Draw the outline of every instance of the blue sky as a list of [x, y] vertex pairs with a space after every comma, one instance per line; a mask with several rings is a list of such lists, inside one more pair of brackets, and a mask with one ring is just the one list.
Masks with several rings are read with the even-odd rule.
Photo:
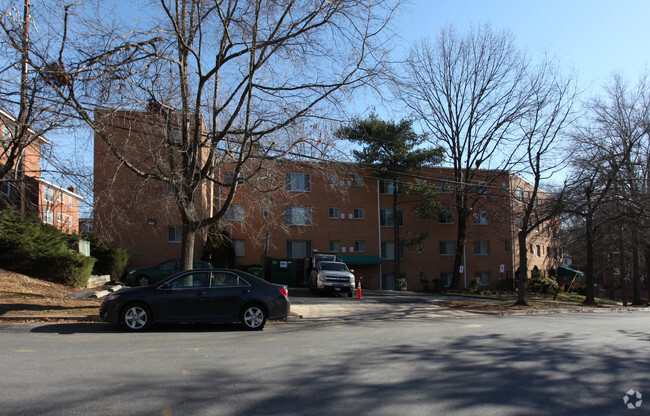
[[646, 0], [477, 0], [410, 0], [399, 17], [397, 27], [406, 45], [422, 37], [435, 38], [443, 26], [452, 23], [461, 33], [471, 26], [489, 22], [495, 30], [508, 29], [515, 35], [518, 45], [525, 50], [534, 58], [545, 51], [558, 58], [563, 65], [571, 66], [576, 69], [580, 81], [594, 94], [598, 93], [603, 83], [608, 81], [613, 71], [620, 71], [629, 81], [635, 81], [649, 62], [650, 20], [650, 1]]

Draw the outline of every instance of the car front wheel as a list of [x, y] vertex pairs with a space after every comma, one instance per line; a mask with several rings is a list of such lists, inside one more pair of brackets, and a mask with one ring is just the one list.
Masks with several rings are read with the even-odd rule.
[[144, 331], [150, 326], [152, 319], [152, 315], [150, 309], [145, 305], [141, 303], [133, 303], [124, 308], [121, 318], [121, 322], [124, 328], [131, 331]]
[[250, 330], [262, 330], [266, 322], [267, 318], [265, 310], [261, 306], [257, 305], [247, 305], [242, 311], [240, 319], [242, 325], [245, 329]]

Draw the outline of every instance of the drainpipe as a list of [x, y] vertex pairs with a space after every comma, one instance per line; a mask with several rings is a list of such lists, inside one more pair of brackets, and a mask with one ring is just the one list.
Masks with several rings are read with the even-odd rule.
[[[381, 260], [381, 227], [380, 204], [379, 180], [377, 179], [376, 182], [377, 206], [377, 216], [378, 220], [377, 224], [378, 232], [378, 240], [379, 256]], [[383, 283], [383, 265], [381, 262], [379, 266], [380, 271], [379, 282], [379, 289], [382, 290], [383, 288], [382, 281]]]

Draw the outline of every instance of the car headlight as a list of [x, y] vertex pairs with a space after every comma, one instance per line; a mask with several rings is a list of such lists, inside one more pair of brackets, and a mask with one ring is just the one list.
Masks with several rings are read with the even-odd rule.
[[122, 294], [118, 293], [112, 293], [105, 297], [104, 301], [111, 301], [116, 299]]
[[326, 280], [325, 277], [325, 275], [321, 273], [320, 274], [319, 272], [317, 277], [318, 281], [322, 281]]

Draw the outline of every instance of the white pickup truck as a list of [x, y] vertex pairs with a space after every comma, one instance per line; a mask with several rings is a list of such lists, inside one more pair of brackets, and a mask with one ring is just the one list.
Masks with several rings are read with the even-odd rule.
[[352, 270], [349, 270], [346, 264], [338, 261], [319, 261], [311, 271], [310, 280], [310, 286], [312, 290], [321, 291], [329, 291], [337, 293], [347, 293], [349, 297], [352, 297], [355, 287], [355, 277]]

